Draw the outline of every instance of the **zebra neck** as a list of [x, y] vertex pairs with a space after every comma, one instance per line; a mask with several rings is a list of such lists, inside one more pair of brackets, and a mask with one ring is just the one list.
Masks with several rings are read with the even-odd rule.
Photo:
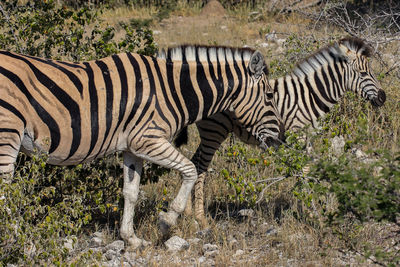
[[286, 76], [270, 81], [271, 85], [274, 89], [277, 107], [282, 117], [286, 130], [297, 128], [302, 128], [307, 125], [311, 125], [314, 128], [318, 126], [318, 119], [330, 111], [333, 105], [337, 103], [344, 93], [344, 88], [342, 74], [337, 67], [327, 66], [321, 66], [321, 69], [310, 71], [302, 76], [294, 72]]

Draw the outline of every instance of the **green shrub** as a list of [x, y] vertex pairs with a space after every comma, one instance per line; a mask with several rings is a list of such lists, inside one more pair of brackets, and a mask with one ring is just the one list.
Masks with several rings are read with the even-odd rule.
[[63, 6], [59, 6], [53, 1], [29, 1], [23, 5], [16, 0], [4, 3], [1, 7], [3, 15], [0, 19], [0, 48], [25, 54], [50, 58], [74, 61], [90, 60], [103, 57], [124, 51], [129, 52], [135, 51], [147, 55], [153, 55], [157, 50], [151, 31], [148, 27], [150, 22], [148, 21], [141, 24], [136, 20], [126, 23], [120, 23], [126, 35], [120, 40], [115, 40], [115, 29], [109, 26], [102, 27], [102, 22], [100, 18], [101, 10], [94, 10], [84, 7], [77, 10], [73, 10]]
[[[30, 265], [60, 264], [66, 261], [68, 256], [68, 249], [64, 248], [65, 237], [78, 235], [82, 231], [82, 227], [90, 222], [95, 210], [102, 210], [103, 203], [108, 201], [116, 203], [119, 199], [111, 199], [104, 196], [103, 190], [110, 187], [100, 173], [92, 173], [89, 178], [82, 174], [91, 170], [81, 165], [75, 168], [55, 167], [46, 165], [46, 155], [37, 155], [26, 161], [26, 156], [22, 156], [11, 183], [0, 177], [0, 212], [2, 220], [0, 222], [0, 264], [15, 263]], [[115, 190], [116, 181], [109, 182]]]

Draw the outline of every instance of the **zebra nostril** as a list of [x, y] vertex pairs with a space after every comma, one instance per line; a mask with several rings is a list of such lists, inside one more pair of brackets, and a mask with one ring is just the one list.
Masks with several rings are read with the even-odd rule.
[[381, 89], [379, 89], [377, 97], [372, 100], [372, 104], [377, 107], [379, 107], [383, 105], [386, 100], [386, 96], [385, 92]]

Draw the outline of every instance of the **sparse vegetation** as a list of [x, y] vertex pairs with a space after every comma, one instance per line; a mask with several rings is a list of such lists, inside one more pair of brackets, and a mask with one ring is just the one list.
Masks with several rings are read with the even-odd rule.
[[[231, 137], [216, 154], [206, 182], [205, 202], [211, 230], [200, 242], [218, 244], [221, 252], [212, 259], [218, 265], [241, 265], [240, 259], [234, 256], [240, 248], [244, 253], [242, 257], [246, 263], [263, 266], [292, 265], [362, 266], [367, 265], [396, 266], [400, 264], [400, 144], [399, 43], [395, 38], [381, 42], [387, 34], [398, 38], [400, 29], [388, 18], [389, 27], [374, 24], [374, 14], [381, 14], [377, 7], [368, 11], [369, 22], [361, 21], [351, 30], [352, 23], [334, 25], [335, 14], [345, 7], [352, 21], [360, 18], [351, 7], [369, 8], [360, 1], [321, 1], [324, 9], [319, 6], [289, 11], [268, 9], [273, 1], [243, 1], [249, 3], [235, 7], [228, 1], [221, 1], [228, 10], [227, 18], [198, 16], [202, 1], [156, 1], [149, 7], [142, 1], [105, 1], [109, 9], [102, 9], [101, 1], [85, 6], [75, 4], [71, 6], [58, 5], [55, 1], [9, 1], [1, 4], [0, 27], [0, 48], [33, 55], [74, 61], [94, 59], [122, 51], [137, 51], [151, 56], [157, 48], [182, 43], [195, 43], [237, 46], [249, 45], [261, 50], [269, 62], [271, 77], [275, 78], [283, 75], [300, 60], [320, 47], [349, 33], [355, 33], [377, 45], [379, 57], [374, 59], [373, 68], [387, 95], [387, 100], [383, 108], [377, 109], [349, 93], [321, 123], [321, 129], [288, 134], [286, 145], [277, 150], [263, 151], [246, 145]], [[57, 167], [46, 165], [46, 155], [41, 155], [30, 159], [20, 156], [12, 183], [0, 182], [0, 267], [12, 263], [23, 265], [101, 265], [101, 255], [83, 248], [70, 251], [64, 246], [66, 239], [72, 239], [74, 244], [82, 244], [82, 240], [88, 240], [94, 231], [107, 233], [109, 240], [118, 238], [118, 223], [121, 212], [121, 171], [118, 155], [94, 163], [68, 167]], [[157, 212], [167, 207], [168, 203], [176, 194], [180, 179], [177, 173], [146, 165], [135, 224], [138, 235], [152, 241], [152, 247], [143, 251], [140, 255], [160, 255], [167, 266], [170, 255], [166, 256], [157, 227]], [[193, 238], [198, 230], [191, 217], [184, 217], [173, 232], [186, 239]], [[183, 261], [203, 255], [201, 245], [191, 245], [190, 250], [177, 254]], [[332, 142], [335, 137], [344, 139], [345, 144], [337, 155], [332, 150]], [[189, 144], [182, 151], [190, 158], [196, 147], [197, 139], [191, 139]], [[255, 213], [250, 217], [240, 216], [238, 211], [250, 207]], [[115, 14], [123, 9], [123, 22], [115, 22]], [[329, 15], [322, 21], [318, 16], [322, 11]], [[394, 16], [400, 12], [392, 4], [391, 9]], [[161, 261], [149, 259], [148, 264], [156, 265]], [[270, 41], [265, 39], [266, 34], [276, 34]], [[191, 137], [196, 136], [194, 127], [190, 127]], [[181, 14], [193, 14], [187, 18]], [[368, 31], [361, 28], [370, 25]], [[159, 31], [153, 37], [153, 30]]]

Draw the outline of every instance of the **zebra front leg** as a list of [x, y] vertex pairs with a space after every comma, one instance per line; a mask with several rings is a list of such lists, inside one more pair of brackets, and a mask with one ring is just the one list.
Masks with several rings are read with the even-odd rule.
[[175, 166], [171, 167], [181, 172], [183, 179], [181, 187], [177, 195], [171, 204], [167, 213], [163, 212], [160, 212], [159, 217], [159, 223], [161, 232], [165, 235], [169, 232], [170, 227], [175, 225], [178, 217], [184, 210], [188, 200], [191, 195], [191, 192], [195, 182], [197, 179], [197, 174], [196, 169], [193, 164], [190, 160], [186, 158], [177, 151], [175, 152], [180, 154], [175, 158], [174, 162], [170, 162], [175, 164]]
[[128, 152], [125, 152], [123, 156], [123, 168], [124, 182], [123, 186], [124, 206], [123, 216], [121, 225], [120, 234], [122, 238], [126, 243], [129, 247], [129, 250], [134, 250], [140, 247], [146, 246], [151, 243], [139, 238], [135, 235], [133, 226], [134, 210], [138, 198], [141, 172], [142, 172], [143, 160], [139, 158]]
[[[169, 231], [170, 227], [175, 225], [178, 217], [184, 210], [188, 199], [197, 177], [197, 173], [194, 164], [177, 150], [165, 139], [152, 137], [154, 138], [142, 138], [140, 144], [135, 142], [131, 149], [138, 156], [144, 159], [161, 166], [174, 169], [182, 173], [183, 179], [181, 187], [175, 199], [171, 203], [168, 212], [160, 212], [159, 217], [159, 226], [162, 233], [165, 234]], [[134, 150], [135, 145], [141, 148], [140, 149]]]

